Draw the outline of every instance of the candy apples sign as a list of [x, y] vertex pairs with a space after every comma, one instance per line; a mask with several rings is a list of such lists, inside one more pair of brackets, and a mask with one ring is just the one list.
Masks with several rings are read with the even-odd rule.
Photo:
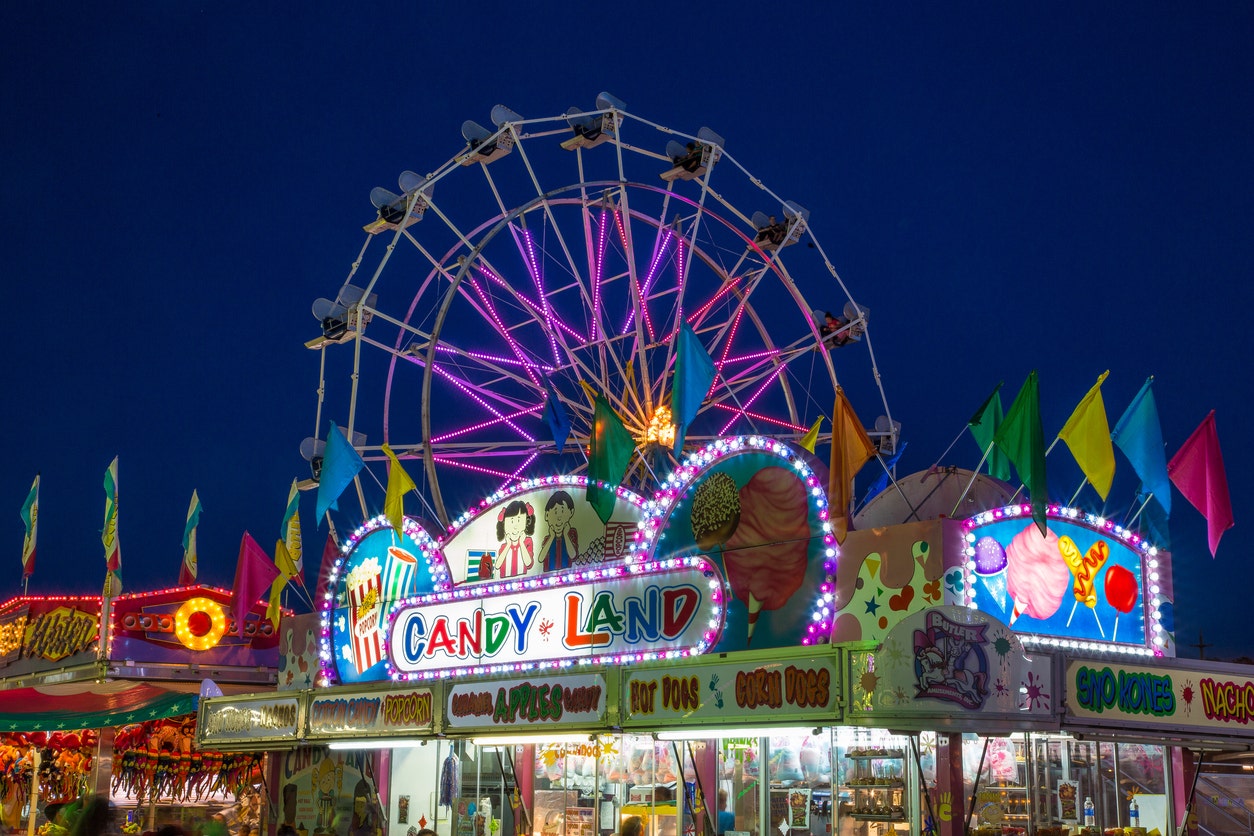
[[619, 566], [568, 575], [568, 583], [509, 584], [505, 590], [468, 600], [448, 600], [462, 595], [433, 595], [402, 603], [393, 610], [388, 639], [390, 670], [395, 679], [422, 679], [469, 672], [481, 673], [532, 668], [543, 662], [570, 659], [622, 662], [639, 658], [671, 658], [704, 652], [719, 632], [722, 611], [716, 574], [708, 561], [695, 557], [634, 574]]

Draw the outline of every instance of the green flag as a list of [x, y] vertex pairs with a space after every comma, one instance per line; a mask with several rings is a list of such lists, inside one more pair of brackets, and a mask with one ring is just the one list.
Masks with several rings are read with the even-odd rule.
[[1000, 389], [1004, 382], [1000, 382], [995, 389], [968, 422], [971, 433], [983, 453], [987, 453], [988, 474], [1003, 481], [1008, 481], [1011, 475], [1008, 461], [1004, 453], [993, 445], [993, 439], [1003, 420], [1003, 412], [1000, 394]]
[[588, 470], [589, 481], [586, 492], [586, 500], [593, 505], [602, 522], [608, 522], [612, 514], [616, 499], [616, 490], [626, 475], [627, 467], [636, 448], [635, 440], [603, 396], [596, 395]]
[[1041, 423], [1037, 372], [1033, 370], [1023, 385], [993, 438], [993, 442], [1004, 451], [1013, 464], [1020, 479], [1028, 489], [1032, 508], [1032, 516], [1043, 536], [1047, 533], [1046, 516], [1048, 504], [1043, 427]]

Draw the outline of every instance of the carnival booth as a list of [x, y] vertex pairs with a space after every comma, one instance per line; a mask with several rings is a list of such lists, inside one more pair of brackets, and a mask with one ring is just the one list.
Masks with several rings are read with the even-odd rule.
[[219, 812], [231, 820], [257, 820], [259, 798], [253, 789], [260, 779], [260, 755], [231, 755], [195, 746], [195, 712], [204, 681], [215, 694], [272, 687], [279, 641], [259, 602], [247, 615], [241, 637], [229, 612], [231, 592], [205, 586], [192, 586], [118, 596], [113, 598], [20, 596], [0, 605], [0, 729], [0, 763], [4, 763], [5, 824], [15, 828], [34, 816], [39, 822], [47, 818], [45, 807], [73, 801], [84, 793], [106, 793], [127, 817], [127, 828], [137, 831], [158, 821], [186, 824]]
[[[381, 794], [393, 834], [427, 826], [444, 833], [606, 834], [640, 814], [649, 833], [663, 835], [755, 827], [772, 803], [784, 809], [769, 780], [758, 781], [761, 760], [771, 758], [779, 792], [807, 778], [820, 784], [830, 758], [825, 742], [803, 740], [816, 728], [830, 727], [838, 712], [837, 664], [828, 649], [813, 655], [830, 632], [836, 549], [820, 474], [791, 446], [759, 436], [717, 440], [689, 459], [651, 500], [602, 485], [613, 497], [613, 511], [602, 521], [582, 477], [538, 478], [487, 498], [436, 539], [411, 519], [400, 533], [379, 517], [350, 536], [333, 568], [321, 625], [321, 686], [328, 688], [326, 701], [347, 705], [402, 695], [406, 704], [436, 704], [430, 726], [399, 731], [417, 745], [395, 749], [397, 733], [357, 727], [346, 733], [357, 747], [391, 747], [391, 766]], [[757, 728], [769, 740], [772, 727], [800, 723], [807, 734], [770, 752], [749, 732], [723, 747], [655, 740], [654, 736], [682, 725], [727, 729], [723, 714]], [[737, 827], [717, 828], [717, 789], [725, 786]], [[664, 669], [702, 661], [701, 676]], [[815, 793], [813, 807], [830, 814], [830, 800]], [[653, 690], [632, 675], [637, 667], [658, 684]], [[319, 725], [317, 709], [310, 711], [309, 737]]]

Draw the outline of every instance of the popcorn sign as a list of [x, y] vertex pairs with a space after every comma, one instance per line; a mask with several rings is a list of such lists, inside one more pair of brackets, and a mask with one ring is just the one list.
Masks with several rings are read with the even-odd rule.
[[383, 660], [382, 641], [379, 630], [381, 613], [380, 588], [381, 569], [376, 559], [369, 558], [350, 572], [347, 585], [349, 605], [352, 662], [360, 672]]

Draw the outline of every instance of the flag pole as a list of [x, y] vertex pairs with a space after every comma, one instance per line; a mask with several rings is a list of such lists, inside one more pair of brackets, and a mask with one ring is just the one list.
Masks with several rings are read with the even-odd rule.
[[1072, 507], [1088, 481], [1086, 476], [1082, 481], [1067, 506]]
[[971, 478], [959, 498], [950, 514], [950, 518], [954, 516], [965, 499], [974, 483], [980, 474], [980, 468], [982, 468], [992, 451], [996, 443], [990, 443], [989, 448], [985, 450], [983, 456], [975, 469]]
[[1137, 510], [1135, 514], [1124, 525], [1125, 528], [1130, 527], [1140, 515], [1146, 506], [1153, 497], [1153, 493], [1151, 493], [1146, 496], [1145, 500]]

